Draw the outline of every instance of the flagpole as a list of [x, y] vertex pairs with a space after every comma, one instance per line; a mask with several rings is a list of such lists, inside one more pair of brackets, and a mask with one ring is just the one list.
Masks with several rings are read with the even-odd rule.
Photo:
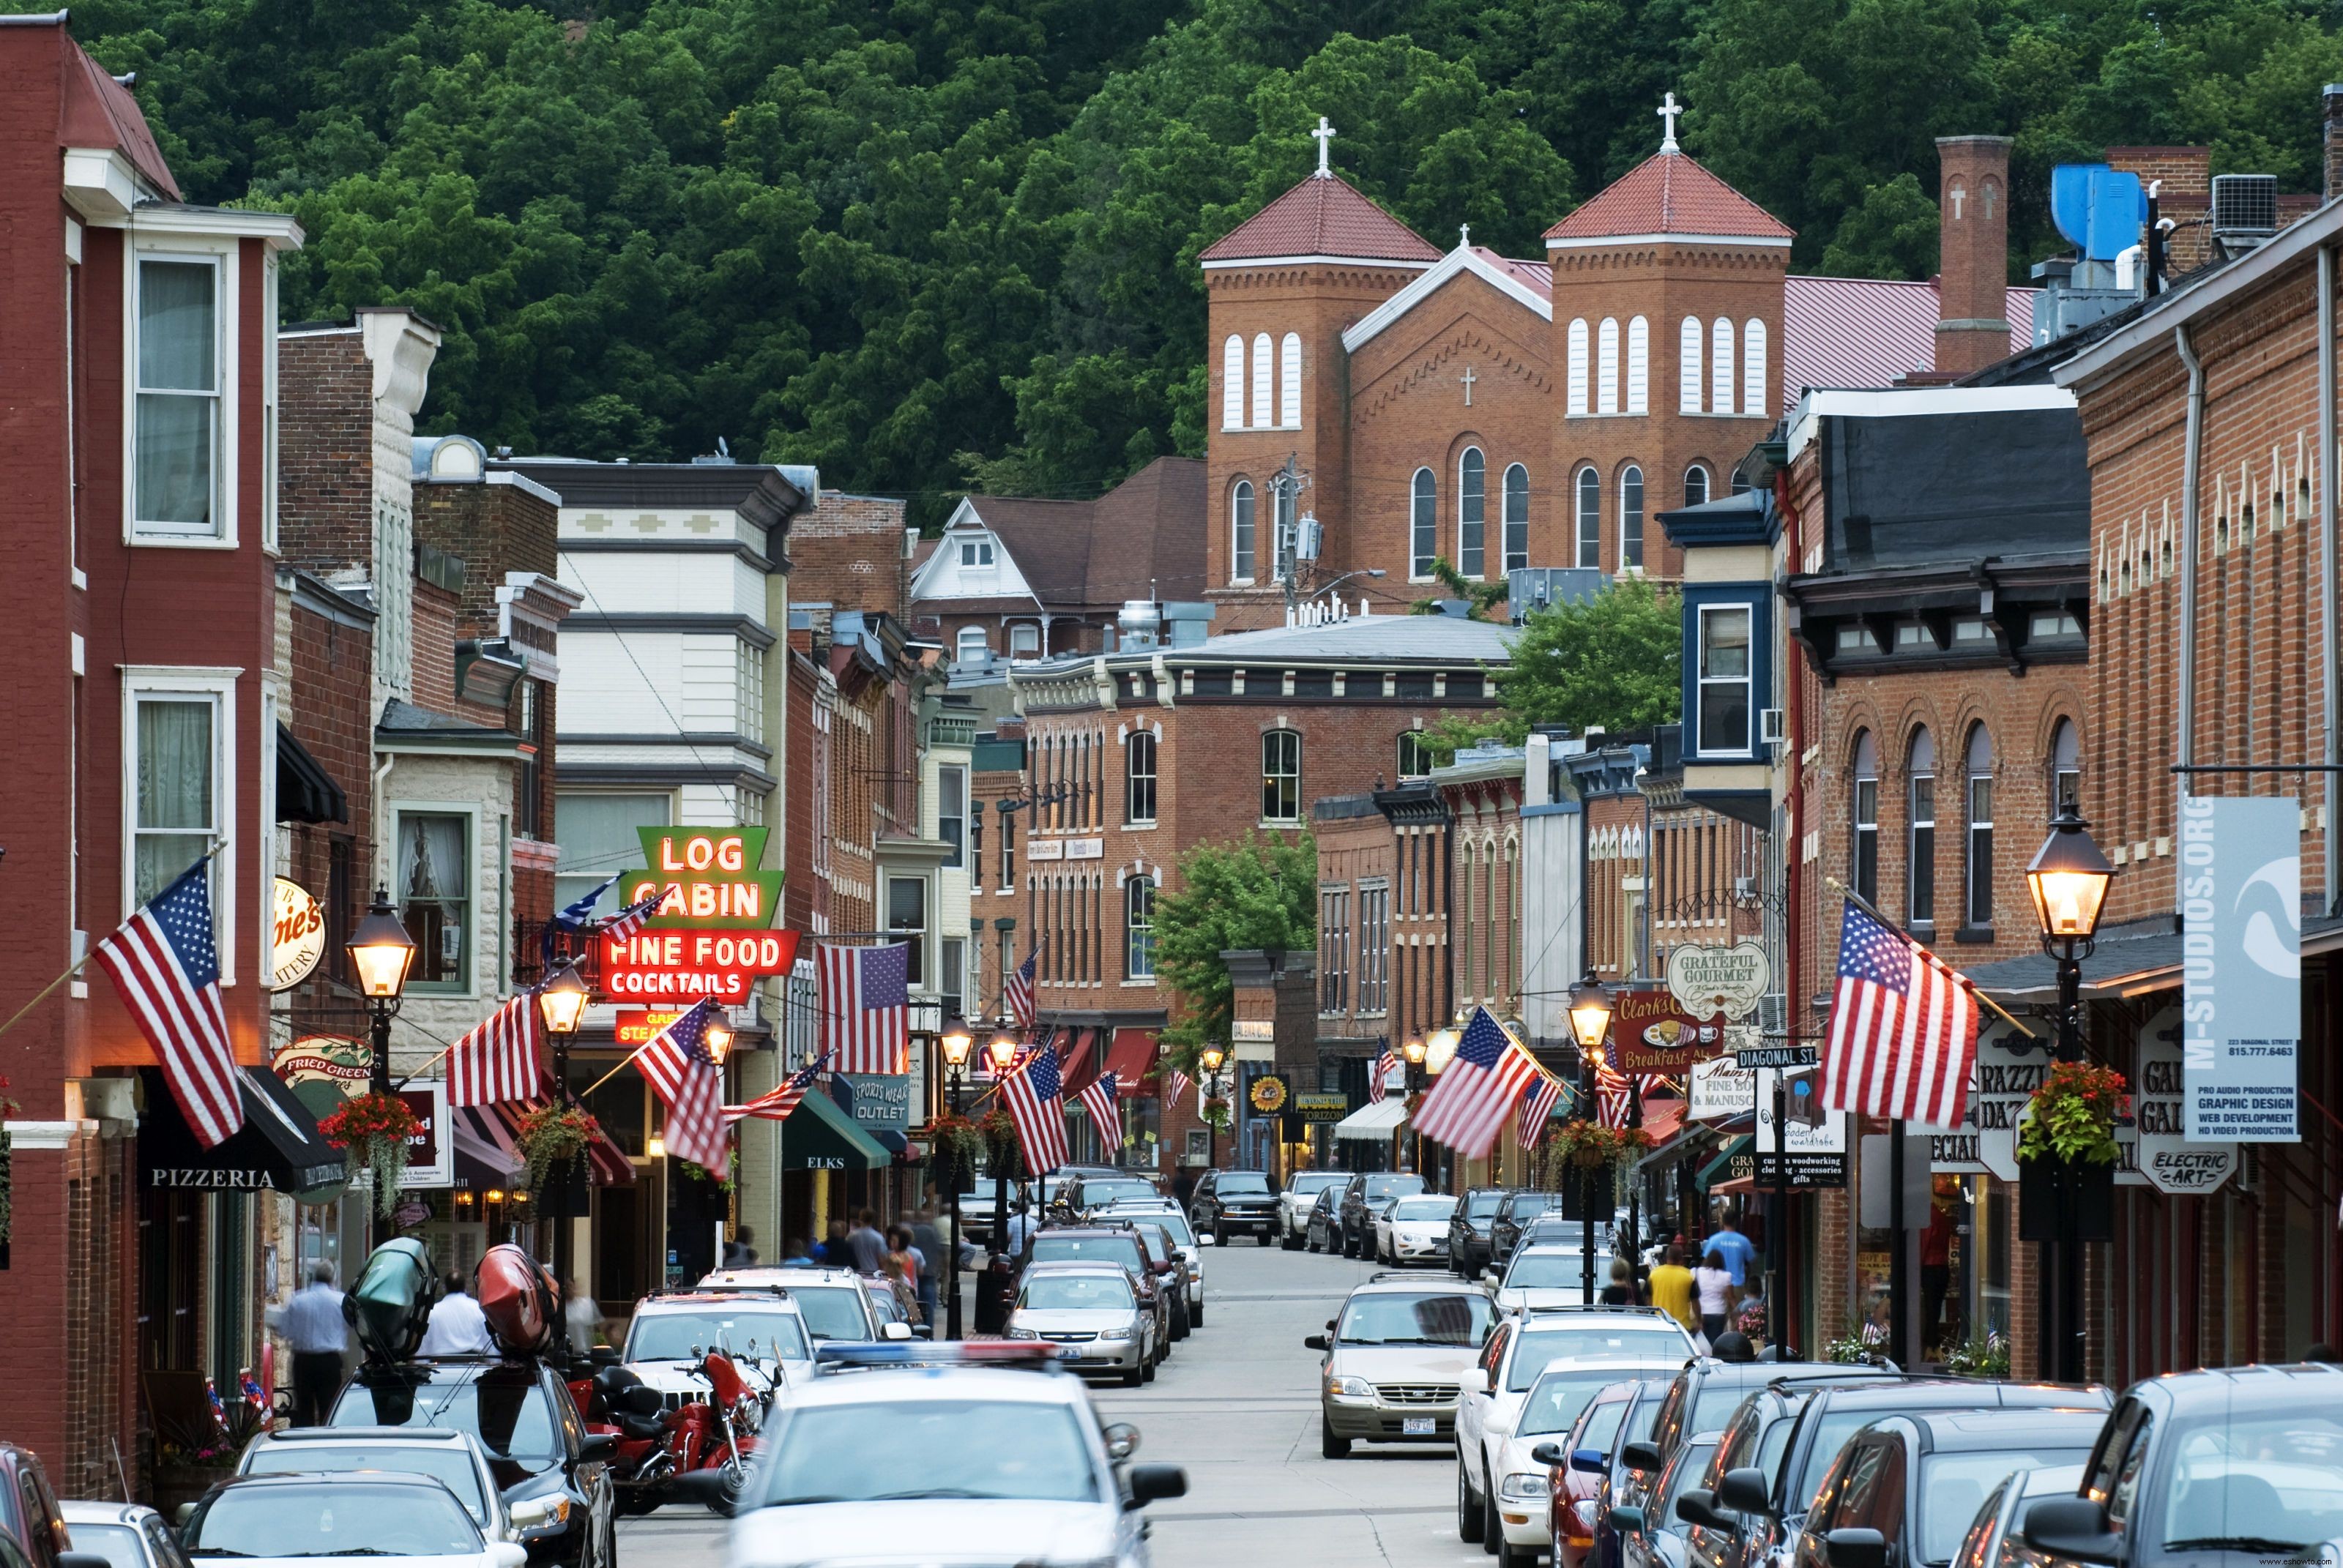
[[[1873, 919], [1895, 930], [1916, 946], [1926, 946], [1906, 929], [1837, 879], [1825, 876], [1825, 885]], [[2036, 1034], [1976, 985], [1970, 978], [1946, 964], [1946, 970], [1956, 976], [1971, 995], [2029, 1040], [2039, 1038]]]

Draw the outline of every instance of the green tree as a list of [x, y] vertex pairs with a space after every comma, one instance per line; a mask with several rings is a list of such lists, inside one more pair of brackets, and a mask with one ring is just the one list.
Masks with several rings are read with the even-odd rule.
[[1845, 215], [1821, 258], [1821, 271], [1828, 275], [1918, 280], [1933, 276], [1937, 269], [1941, 220], [1936, 204], [1923, 193], [1915, 176], [1906, 171], [1885, 184], [1867, 187], [1860, 203]]
[[1614, 734], [1675, 720], [1681, 707], [1681, 601], [1642, 578], [1621, 578], [1584, 601], [1554, 605], [1529, 615], [1511, 649], [1511, 660], [1493, 676], [1499, 710], [1494, 719], [1448, 714], [1428, 735], [1435, 751], [1448, 754], [1478, 739], [1493, 738], [1518, 746], [1534, 725], [1566, 724], [1578, 732], [1598, 726]]
[[1194, 1073], [1197, 1053], [1206, 1042], [1228, 1040], [1233, 988], [1222, 952], [1239, 950], [1301, 950], [1314, 948], [1318, 872], [1313, 838], [1305, 831], [1292, 839], [1252, 835], [1230, 843], [1198, 845], [1181, 859], [1178, 890], [1161, 892], [1155, 905], [1156, 974], [1179, 1000], [1178, 1019], [1161, 1036], [1172, 1064]]

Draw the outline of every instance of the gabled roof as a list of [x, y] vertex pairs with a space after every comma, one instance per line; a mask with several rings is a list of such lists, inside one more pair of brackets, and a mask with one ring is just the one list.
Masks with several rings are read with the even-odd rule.
[[[1915, 282], [1792, 275], [1785, 279], [1782, 349], [1782, 412], [1794, 408], [1807, 389], [1886, 387], [1915, 370], [1932, 371], [1941, 297], [1936, 281]], [[2005, 307], [2012, 355], [2032, 345], [2033, 301], [2038, 290], [2012, 286], [2006, 290]]]
[[[126, 88], [68, 38], [59, 141], [65, 147], [100, 147], [118, 150], [157, 192], [175, 202], [182, 196], [136, 99]], [[56, 18], [61, 25], [65, 14], [59, 11]]]
[[1201, 254], [1205, 266], [1272, 258], [1326, 257], [1427, 265], [1439, 261], [1442, 252], [1342, 179], [1330, 175], [1306, 177]]
[[[956, 510], [949, 527], [980, 524], [999, 540], [1033, 599], [1052, 612], [1110, 608], [1133, 598], [1196, 599], [1204, 589], [1205, 465], [1195, 458], [1161, 457], [1095, 501], [970, 495]], [[916, 580], [911, 590], [920, 613], [936, 613], [950, 607], [920, 598]]]
[[1512, 260], [1486, 247], [1461, 244], [1434, 266], [1423, 273], [1342, 334], [1344, 349], [1353, 353], [1405, 314], [1460, 275], [1471, 274], [1549, 322], [1552, 318], [1552, 267], [1546, 265]]
[[1787, 245], [1795, 232], [1689, 156], [1679, 152], [1661, 152], [1645, 160], [1546, 231], [1548, 248], [1664, 236], [1731, 238], [1770, 245]]

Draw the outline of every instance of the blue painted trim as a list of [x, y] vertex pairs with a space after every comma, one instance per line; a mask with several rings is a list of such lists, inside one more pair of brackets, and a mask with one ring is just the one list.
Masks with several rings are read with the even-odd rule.
[[1581, 814], [1583, 808], [1579, 802], [1559, 802], [1544, 805], [1526, 806], [1520, 809], [1519, 815], [1524, 819], [1546, 816]]
[[[1769, 704], [1773, 689], [1773, 589], [1769, 582], [1688, 585], [1683, 589], [1682, 710], [1687, 734], [1682, 759], [1686, 767], [1764, 761], [1768, 759], [1757, 740], [1757, 714]], [[1740, 604], [1751, 608], [1751, 684], [1745, 746], [1728, 750], [1709, 750], [1698, 730], [1698, 631], [1701, 608]]]

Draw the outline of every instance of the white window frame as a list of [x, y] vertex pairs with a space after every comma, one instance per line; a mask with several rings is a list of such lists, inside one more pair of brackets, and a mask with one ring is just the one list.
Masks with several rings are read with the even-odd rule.
[[[123, 538], [126, 544], [143, 548], [233, 549], [238, 547], [237, 470], [240, 401], [240, 240], [173, 235], [167, 241], [135, 244], [130, 250], [128, 286], [122, 289], [124, 318], [122, 474]], [[140, 264], [146, 261], [194, 263], [210, 266], [216, 273], [216, 368], [218, 411], [215, 426], [216, 531], [201, 534], [142, 525], [136, 517], [136, 460]]]
[[[1687, 465], [1683, 477], [1683, 487], [1684, 494], [1684, 505], [1689, 506], [1704, 504], [1713, 498], [1713, 477], [1704, 463], [1696, 462]], [[1701, 499], [1697, 502], [1693, 501], [1690, 494], [1694, 475], [1699, 475]]]
[[[1303, 819], [1305, 805], [1302, 798], [1303, 764], [1302, 737], [1300, 730], [1281, 727], [1262, 731], [1261, 779], [1265, 789], [1261, 820], [1264, 826], [1292, 827], [1299, 825]], [[1293, 808], [1291, 815], [1272, 817], [1267, 810], [1266, 789], [1271, 779], [1291, 778], [1292, 781]], [[1268, 749], [1271, 737], [1290, 737], [1292, 740], [1292, 772], [1272, 772]]]
[[[1487, 457], [1477, 446], [1468, 446], [1458, 458], [1457, 519], [1457, 571], [1467, 579], [1483, 580], [1487, 577]], [[1475, 457], [1480, 460], [1477, 496], [1466, 482], [1467, 464]], [[1477, 564], [1468, 559], [1467, 528], [1478, 529], [1478, 543], [1473, 548], [1479, 558]], [[1478, 517], [1468, 516], [1468, 510], [1477, 510]]]
[[1240, 477], [1231, 486], [1231, 580], [1232, 584], [1250, 585], [1256, 581], [1259, 538], [1258, 517], [1258, 491], [1250, 480]]
[[[1694, 654], [1695, 658], [1694, 721], [1696, 732], [1695, 756], [1742, 756], [1751, 750], [1750, 729], [1755, 719], [1755, 665], [1757, 629], [1755, 607], [1745, 601], [1725, 601], [1697, 606], [1698, 619]], [[1745, 670], [1742, 675], [1712, 677], [1706, 673], [1705, 653], [1711, 643], [1707, 631], [1711, 616], [1738, 615], [1745, 620]], [[1704, 723], [1704, 692], [1712, 686], [1719, 688], [1739, 686], [1745, 692], [1745, 716], [1743, 732], [1738, 745], [1714, 747]]]
[[[1144, 728], [1134, 730], [1125, 740], [1124, 827], [1153, 826], [1158, 820], [1160, 774], [1160, 744], [1152, 729]], [[1143, 815], [1135, 810], [1138, 794], [1136, 784], [1144, 779], [1147, 809]]]
[[1041, 657], [1041, 629], [1036, 623], [1016, 622], [1009, 628], [1009, 654], [1011, 658], [1021, 657]]
[[[1645, 571], [1644, 561], [1647, 537], [1648, 487], [1640, 464], [1630, 463], [1621, 469], [1618, 481], [1617, 521], [1620, 531], [1618, 559], [1620, 575], [1641, 575]], [[1630, 559], [1628, 528], [1630, 515], [1627, 487], [1632, 475], [1635, 487], [1634, 559]]]
[[[1432, 581], [1433, 565], [1437, 558], [1437, 493], [1436, 477], [1429, 467], [1418, 467], [1410, 480], [1410, 582]], [[1425, 480], [1431, 481], [1429, 496], [1423, 493]], [[1432, 548], [1427, 552], [1423, 547], [1428, 541]]]
[[[1971, 928], [1991, 927], [1994, 911], [1993, 883], [1995, 773], [1990, 732], [1982, 723], [1972, 726], [1963, 756], [1964, 873], [1962, 926]], [[1984, 903], [1983, 919], [1977, 914], [1980, 894]], [[1984, 756], [1978, 755], [1981, 741]]]
[[1272, 413], [1272, 380], [1274, 369], [1272, 339], [1264, 332], [1256, 334], [1252, 341], [1250, 426], [1254, 428], [1271, 428]]
[[1574, 318], [1567, 330], [1567, 393], [1566, 417], [1588, 417], [1590, 411], [1589, 381], [1590, 335], [1588, 324], [1584, 318]]
[[171, 700], [206, 699], [214, 705], [214, 800], [222, 848], [211, 861], [214, 930], [223, 988], [235, 983], [235, 956], [237, 940], [236, 902], [238, 852], [235, 756], [236, 685], [244, 671], [232, 667], [118, 666], [122, 684], [120, 915], [126, 920], [135, 912], [136, 811], [137, 702], [146, 698]]
[[[990, 651], [989, 634], [980, 626], [964, 626], [955, 634], [954, 655], [957, 661], [970, 662], [978, 656], [989, 658]], [[973, 657], [970, 650], [972, 643], [975, 650]]]
[[1279, 404], [1279, 424], [1282, 428], [1299, 429], [1302, 424], [1302, 356], [1301, 337], [1296, 333], [1285, 333], [1280, 342]]
[[[970, 770], [967, 765], [957, 763], [939, 763], [937, 773], [937, 839], [954, 845], [953, 853], [940, 863], [947, 869], [964, 869], [968, 859], [968, 822], [970, 812]], [[951, 789], [956, 783], [959, 798], [958, 811], [947, 809]], [[960, 825], [960, 838], [955, 840], [945, 833], [946, 825], [956, 820]]]
[[1734, 415], [1738, 367], [1735, 347], [1735, 329], [1730, 318], [1717, 317], [1712, 325], [1711, 358], [1711, 393], [1713, 400], [1710, 411], [1715, 415]]
[[[1127, 878], [1122, 891], [1124, 923], [1124, 980], [1150, 980], [1155, 977], [1154, 900], [1160, 890], [1152, 875], [1141, 874]], [[1143, 890], [1146, 908], [1143, 914], [1136, 908]]]
[[1768, 365], [1768, 333], [1762, 318], [1750, 318], [1742, 325], [1742, 414], [1746, 415], [1763, 415], [1766, 408], [1766, 389]]
[[[930, 949], [938, 913], [935, 880], [925, 875], [890, 872], [882, 875], [880, 890], [882, 900], [877, 913], [887, 940], [904, 942], [914, 950], [910, 990], [931, 993], [939, 989], [932, 984], [936, 961]], [[916, 886], [920, 890], [920, 923], [915, 927], [899, 927], [894, 924], [892, 890], [897, 883]]]
[[1604, 317], [1597, 329], [1596, 337], [1594, 399], [1596, 413], [1604, 416], [1616, 416], [1621, 410], [1619, 380], [1620, 358], [1620, 325], [1615, 317]]
[[[385, 874], [376, 886], [387, 890], [394, 907], [403, 910], [407, 899], [399, 859], [405, 815], [457, 816], [468, 819], [466, 829], [468, 885], [465, 900], [468, 915], [465, 935], [465, 982], [459, 989], [409, 979], [407, 994], [427, 1000], [469, 999], [495, 993], [495, 984], [483, 985], [480, 937], [488, 921], [482, 910], [496, 879], [490, 876], [487, 858], [483, 809], [479, 801], [397, 799], [388, 804], [389, 834], [384, 841]], [[500, 923], [507, 912], [500, 909], [496, 918]]]

